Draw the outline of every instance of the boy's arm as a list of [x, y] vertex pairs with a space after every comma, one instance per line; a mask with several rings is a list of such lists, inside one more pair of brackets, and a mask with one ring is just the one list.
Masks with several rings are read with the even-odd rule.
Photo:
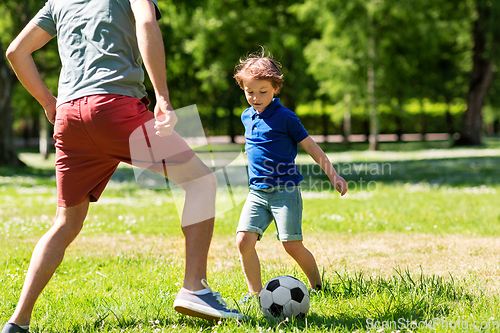
[[322, 169], [327, 175], [337, 191], [343, 196], [347, 192], [348, 188], [347, 182], [340, 176], [339, 176], [328, 158], [324, 152], [310, 136], [309, 136], [300, 142], [301, 147], [307, 152]]
[[12, 42], [7, 49], [6, 55], [11, 65], [19, 80], [28, 91], [40, 104], [44, 108], [47, 118], [53, 125], [55, 121], [56, 105], [56, 99], [53, 94], [49, 91], [41, 79], [33, 58], [32, 53], [39, 49], [51, 40], [52, 36], [40, 27], [32, 23], [28, 23], [26, 27], [21, 32]]
[[154, 89], [156, 98], [155, 113], [156, 118], [155, 129], [157, 130], [156, 134], [160, 136], [167, 136], [173, 133], [174, 127], [177, 122], [177, 117], [171, 104], [169, 98], [169, 92], [167, 84], [165, 54], [163, 41], [160, 28], [156, 20], [156, 11], [154, 3], [148, 0], [137, 0], [132, 5], [132, 9], [136, 22], [136, 31], [139, 49], [144, 62], [145, 67]]

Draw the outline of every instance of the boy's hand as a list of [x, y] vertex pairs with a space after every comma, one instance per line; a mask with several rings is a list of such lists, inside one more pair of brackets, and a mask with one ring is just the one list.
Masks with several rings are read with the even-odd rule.
[[335, 175], [331, 181], [335, 188], [341, 195], [342, 197], [346, 193], [348, 189], [348, 185], [346, 181], [342, 177], [337, 174], [338, 175]]

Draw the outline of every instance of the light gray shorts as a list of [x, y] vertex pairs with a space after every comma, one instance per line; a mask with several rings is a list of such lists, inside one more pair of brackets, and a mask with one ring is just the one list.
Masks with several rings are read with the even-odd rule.
[[303, 240], [302, 233], [302, 211], [303, 207], [300, 187], [287, 187], [282, 186], [267, 190], [250, 190], [240, 216], [237, 232], [242, 231], [254, 232], [259, 234], [259, 241], [263, 234], [273, 220], [275, 221], [276, 228], [278, 232], [278, 239], [282, 242]]

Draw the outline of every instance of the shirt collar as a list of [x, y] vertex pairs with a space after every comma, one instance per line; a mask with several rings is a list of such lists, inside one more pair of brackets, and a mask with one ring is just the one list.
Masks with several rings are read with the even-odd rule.
[[263, 112], [259, 113], [252, 107], [253, 114], [252, 117], [254, 120], [257, 116], [260, 118], [269, 118], [280, 105], [281, 107], [281, 103], [279, 102], [279, 98], [273, 98], [273, 100]]

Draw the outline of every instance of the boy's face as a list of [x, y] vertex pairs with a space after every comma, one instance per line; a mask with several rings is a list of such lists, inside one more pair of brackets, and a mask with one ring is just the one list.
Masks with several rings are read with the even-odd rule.
[[249, 104], [259, 113], [265, 110], [272, 101], [276, 93], [277, 95], [278, 89], [275, 89], [270, 81], [263, 79], [257, 79], [249, 77], [243, 80], [245, 96]]

